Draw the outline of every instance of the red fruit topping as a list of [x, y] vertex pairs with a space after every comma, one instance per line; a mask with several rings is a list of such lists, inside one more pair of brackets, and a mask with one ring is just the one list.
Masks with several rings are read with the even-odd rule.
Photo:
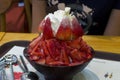
[[70, 19], [67, 17], [62, 20], [58, 30], [56, 34], [56, 38], [60, 39], [61, 40], [73, 40], [83, 35], [83, 30], [81, 26], [75, 17], [71, 19], [73, 20], [71, 22]]
[[72, 31], [74, 39], [75, 39], [83, 35], [84, 33], [82, 28], [80, 24], [76, 18], [73, 18], [72, 23]]
[[43, 35], [45, 39], [53, 38], [54, 37], [51, 25], [51, 22], [49, 16], [47, 19], [42, 21], [38, 28], [40, 33], [43, 32]]
[[46, 22], [44, 18], [39, 25], [38, 28], [38, 32], [41, 33], [43, 32], [45, 24], [47, 24], [44, 22]]
[[72, 31], [70, 22], [69, 18], [64, 18], [61, 22], [61, 23], [58, 30], [56, 34], [56, 38], [60, 39], [61, 40], [71, 40], [72, 35]]
[[87, 42], [83, 41], [82, 37], [84, 33], [82, 28], [76, 17], [72, 15], [69, 15], [70, 10], [66, 8], [64, 13], [64, 11], [59, 12], [58, 10], [59, 13], [64, 14], [60, 16], [62, 17], [60, 18], [55, 15], [59, 15], [57, 13], [53, 15], [54, 14], [49, 14], [40, 24], [38, 28], [38, 30], [41, 34], [37, 38], [33, 39], [29, 45], [28, 49], [29, 59], [34, 61], [39, 64], [45, 64], [53, 66], [72, 66], [76, 65], [81, 64], [88, 61], [88, 60], [92, 59], [93, 55], [91, 49], [86, 43]]
[[[47, 39], [43, 40], [45, 39], [39, 40], [39, 41], [34, 48], [30, 45], [29, 44], [28, 50], [28, 54], [30, 55], [29, 59], [34, 61], [39, 64], [45, 64], [53, 66], [71, 66], [84, 63], [85, 62], [89, 60], [93, 57], [93, 54], [91, 52], [91, 48], [83, 41], [81, 37], [80, 37], [76, 39], [71, 41], [65, 41], [59, 40], [55, 38], [49, 39]], [[36, 39], [32, 41], [32, 44], [35, 40], [36, 41]]]

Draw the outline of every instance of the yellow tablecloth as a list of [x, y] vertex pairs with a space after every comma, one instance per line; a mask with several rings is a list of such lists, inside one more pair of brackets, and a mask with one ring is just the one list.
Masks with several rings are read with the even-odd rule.
[[[102, 51], [116, 53], [120, 54], [120, 36], [99, 36], [95, 35], [97, 36], [89, 35], [84, 35], [83, 38], [85, 42], [86, 40], [87, 44], [88, 44], [92, 47], [93, 47], [94, 50]], [[5, 33], [4, 36], [0, 42], [0, 46], [1, 45], [7, 42], [15, 40], [30, 40], [30, 41], [34, 38], [38, 36], [38, 34], [32, 33]], [[2, 34], [1, 32], [0, 37]]]
[[1, 41], [5, 33], [6, 32], [0, 32], [0, 41]]

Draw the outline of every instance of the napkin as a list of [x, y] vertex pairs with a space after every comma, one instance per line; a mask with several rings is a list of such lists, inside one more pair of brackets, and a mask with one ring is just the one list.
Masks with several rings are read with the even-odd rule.
[[[81, 72], [80, 72], [74, 76], [73, 80], [120, 80], [120, 62], [118, 61], [107, 60], [103, 59], [93, 58], [93, 59], [85, 69]], [[40, 76], [41, 80], [44, 80], [44, 78], [42, 74], [36, 71], [36, 68], [35, 70], [31, 64], [30, 66], [30, 64], [24, 56], [23, 53], [24, 47], [18, 46], [14, 46], [4, 55], [11, 54], [15, 54], [18, 58], [19, 61], [19, 55], [22, 55], [25, 60], [26, 63], [30, 71], [36, 72], [39, 76]], [[14, 65], [13, 67], [15, 76], [15, 80], [20, 80], [20, 75], [23, 73], [21, 69], [18, 65]], [[6, 68], [7, 77], [9, 78], [8, 80], [10, 79], [11, 76], [10, 75], [9, 68]]]
[[87, 69], [93, 72], [98, 78], [97, 80], [120, 80], [120, 62], [118, 61], [114, 61], [110, 60], [100, 59], [94, 58], [86, 68]]

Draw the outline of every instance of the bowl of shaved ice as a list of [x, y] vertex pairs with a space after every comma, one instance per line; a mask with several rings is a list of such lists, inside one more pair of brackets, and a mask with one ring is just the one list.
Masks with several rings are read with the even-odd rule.
[[42, 74], [44, 75], [45, 80], [72, 80], [74, 75], [83, 70], [89, 63], [93, 58], [95, 53], [94, 52], [93, 48], [86, 43], [83, 39], [84, 31], [81, 26], [77, 19], [74, 15], [70, 14], [70, 8], [66, 6], [65, 10], [58, 10], [53, 13], [49, 13], [40, 23], [38, 27], [38, 32], [39, 35], [32, 40], [28, 46], [24, 51], [24, 55], [26, 58], [34, 68]]

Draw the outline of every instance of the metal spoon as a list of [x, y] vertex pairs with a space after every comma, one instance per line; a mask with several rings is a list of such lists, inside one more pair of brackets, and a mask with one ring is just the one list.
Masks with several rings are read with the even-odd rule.
[[[22, 70], [25, 72], [22, 74], [22, 76], [21, 76], [21, 80], [39, 80], [39, 78], [38, 75], [34, 72], [29, 71], [25, 63], [25, 61], [24, 61], [23, 57], [20, 55], [20, 59], [22, 63], [22, 65], [21, 64], [19, 64]], [[22, 65], [24, 65], [22, 66]]]
[[12, 54], [9, 54], [5, 56], [5, 58], [6, 64], [10, 65], [11, 77], [12, 75], [11, 80], [14, 80], [14, 73], [13, 68], [13, 64], [17, 63], [17, 59], [16, 55]]
[[7, 77], [5, 70], [5, 64], [6, 66], [5, 59], [0, 59], [0, 76], [1, 74], [0, 80], [8, 80]]

